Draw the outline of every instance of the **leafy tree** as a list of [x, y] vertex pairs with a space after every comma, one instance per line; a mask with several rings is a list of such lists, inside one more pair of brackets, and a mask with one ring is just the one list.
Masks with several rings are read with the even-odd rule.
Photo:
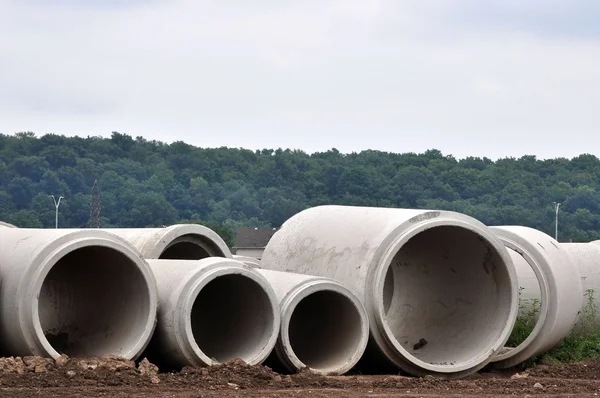
[[585, 153], [572, 159], [561, 158], [541, 160], [532, 155], [494, 160], [473, 156], [458, 160], [435, 149], [421, 153], [397, 153], [369, 150], [344, 155], [336, 149], [310, 154], [302, 151], [278, 148], [253, 151], [237, 148], [198, 148], [180, 141], [169, 144], [115, 132], [109, 137], [68, 137], [51, 133], [40, 137], [31, 132], [21, 132], [13, 135], [0, 135], [0, 219], [24, 227], [54, 227], [54, 208], [50, 195], [62, 195], [59, 224], [66, 227], [85, 227], [88, 223], [92, 185], [98, 179], [101, 188], [103, 225], [109, 227], [142, 227], [166, 225], [181, 222], [201, 223], [216, 231], [232, 246], [236, 228], [243, 226], [279, 226], [292, 215], [308, 207], [325, 204], [446, 209], [470, 215], [489, 225], [518, 224], [533, 227], [554, 235], [554, 201], [562, 202], [558, 237], [563, 241], [586, 241], [600, 239], [600, 158]]

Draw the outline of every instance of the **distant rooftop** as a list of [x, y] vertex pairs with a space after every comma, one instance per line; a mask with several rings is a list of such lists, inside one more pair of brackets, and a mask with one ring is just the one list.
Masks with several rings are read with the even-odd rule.
[[267, 244], [273, 235], [277, 230], [277, 228], [265, 227], [242, 227], [237, 229], [236, 233], [235, 246], [237, 248], [264, 248]]

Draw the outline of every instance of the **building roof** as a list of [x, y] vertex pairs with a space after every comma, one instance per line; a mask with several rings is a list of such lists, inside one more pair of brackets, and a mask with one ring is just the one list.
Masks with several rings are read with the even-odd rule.
[[263, 227], [242, 227], [237, 229], [236, 233], [235, 246], [233, 247], [240, 248], [264, 248], [267, 244], [273, 235], [277, 230], [277, 228]]

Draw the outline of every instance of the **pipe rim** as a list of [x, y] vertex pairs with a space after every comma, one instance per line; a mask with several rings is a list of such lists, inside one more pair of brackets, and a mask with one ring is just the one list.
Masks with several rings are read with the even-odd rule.
[[[184, 242], [197, 244], [208, 252], [210, 256], [217, 257], [232, 258], [231, 252], [224, 241], [216, 232], [209, 228], [198, 224], [176, 224], [160, 230], [160, 238], [150, 251], [150, 254], [147, 258], [159, 259], [164, 252], [175, 244]], [[214, 249], [206, 246], [206, 241], [210, 241], [214, 245]]]
[[[39, 264], [26, 272], [23, 279], [27, 284], [19, 286], [17, 294], [19, 298], [19, 318], [24, 321], [25, 326], [22, 330], [25, 339], [45, 356], [49, 356], [55, 359], [61, 356], [49, 342], [44, 334], [39, 315], [39, 297], [44, 282], [54, 265], [69, 253], [82, 248], [96, 246], [115, 250], [127, 257], [139, 270], [146, 284], [149, 305], [147, 317], [148, 321], [144, 328], [144, 332], [139, 336], [137, 343], [128, 350], [119, 355], [127, 359], [137, 359], [149, 343], [157, 324], [158, 298], [158, 290], [155, 278], [148, 264], [137, 251], [119, 237], [110, 233], [98, 230], [92, 232], [84, 230], [67, 234], [56, 240], [49, 243], [30, 264]], [[31, 298], [30, 305], [25, 304]]]
[[404, 224], [396, 229], [405, 231], [388, 245], [377, 264], [372, 282], [374, 287], [366, 298], [372, 309], [374, 327], [372, 331], [376, 340], [383, 340], [389, 348], [382, 350], [385, 356], [404, 370], [414, 374], [424, 374], [423, 370], [443, 375], [453, 374], [457, 375], [461, 372], [471, 372], [484, 367], [502, 349], [509, 338], [517, 318], [518, 312], [518, 300], [512, 299], [508, 310], [505, 327], [490, 346], [481, 350], [479, 355], [468, 361], [450, 365], [441, 365], [428, 363], [414, 356], [404, 349], [393, 333], [387, 321], [384, 313], [383, 294], [386, 274], [394, 258], [408, 241], [420, 233], [435, 227], [457, 227], [465, 229], [485, 239], [503, 260], [505, 265], [504, 269], [510, 281], [510, 288], [516, 297], [518, 290], [517, 275], [508, 253], [500, 240], [492, 232], [488, 232], [485, 226], [478, 221], [468, 216], [445, 211], [438, 217], [427, 219], [407, 229]]
[[491, 362], [497, 362], [510, 359], [520, 353], [529, 349], [536, 340], [540, 339], [540, 334], [548, 317], [549, 312], [550, 286], [555, 284], [553, 280], [553, 275], [550, 271], [547, 263], [541, 262], [537, 261], [536, 257], [531, 254], [530, 250], [507, 237], [500, 236], [501, 241], [504, 243], [506, 247], [514, 251], [523, 257], [533, 271], [537, 279], [541, 294], [541, 304], [539, 316], [534, 328], [527, 338], [517, 346], [505, 352], [501, 352], [493, 358]]
[[[548, 300], [548, 315], [539, 338], [530, 344], [527, 351], [523, 350], [516, 355], [501, 361], [497, 360], [491, 362], [491, 367], [505, 369], [521, 363], [529, 358], [553, 347], [568, 335], [577, 321], [577, 315], [583, 305], [583, 289], [580, 274], [570, 255], [562, 249], [562, 245], [550, 236], [534, 228], [508, 225], [509, 226], [494, 226], [489, 228], [499, 237], [503, 236], [516, 242], [520, 245], [528, 247], [529, 251], [539, 255], [546, 275], [549, 288]], [[544, 246], [538, 241], [542, 239], [554, 247], [557, 251], [550, 256]]]
[[262, 363], [269, 355], [276, 345], [281, 322], [280, 312], [276, 295], [268, 281], [261, 275], [253, 271], [245, 264], [235, 261], [227, 261], [219, 264], [215, 264], [213, 268], [207, 269], [200, 269], [182, 287], [177, 306], [179, 310], [174, 314], [175, 318], [174, 326], [179, 330], [175, 334], [177, 343], [187, 360], [196, 366], [215, 365], [220, 363], [207, 356], [199, 347], [194, 337], [192, 326], [191, 313], [196, 300], [202, 289], [211, 282], [222, 276], [239, 275], [247, 278], [260, 286], [266, 294], [271, 305], [273, 322], [270, 335], [265, 345], [252, 359], [244, 360], [248, 365], [256, 365]]
[[289, 327], [292, 316], [297, 306], [302, 300], [311, 295], [318, 292], [327, 291], [339, 294], [345, 297], [355, 308], [361, 320], [361, 338], [352, 357], [343, 365], [335, 369], [320, 369], [310, 368], [312, 373], [324, 375], [340, 375], [346, 373], [359, 361], [366, 349], [369, 338], [369, 319], [366, 309], [361, 301], [353, 292], [339, 282], [318, 279], [316, 280], [310, 280], [302, 284], [289, 293], [281, 304], [281, 325], [276, 349], [278, 352], [283, 351], [283, 354], [278, 356], [290, 371], [296, 371], [308, 367], [297, 356], [293, 351], [289, 335]]

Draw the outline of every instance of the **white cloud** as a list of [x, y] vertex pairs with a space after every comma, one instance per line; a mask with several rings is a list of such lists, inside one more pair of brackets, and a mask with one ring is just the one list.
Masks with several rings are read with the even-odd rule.
[[[290, 2], [194, 1], [190, 0], [115, 2], [96, 7], [78, 5], [74, 0], [53, 8], [36, 2], [0, 1], [0, 132], [26, 131], [108, 135], [112, 130], [167, 141], [181, 139], [200, 146], [291, 147], [313, 151], [336, 147], [343, 151], [379, 149], [403, 152], [437, 148], [460, 157], [470, 155], [496, 157], [511, 155], [572, 156], [600, 147], [600, 138], [590, 137], [600, 127], [595, 112], [600, 103], [600, 43], [595, 39], [556, 35], [544, 36], [525, 29], [490, 28], [475, 30], [467, 23], [474, 4], [469, 1], [383, 1], [345, 0]], [[522, 10], [508, 7], [507, 15], [521, 15]]]

